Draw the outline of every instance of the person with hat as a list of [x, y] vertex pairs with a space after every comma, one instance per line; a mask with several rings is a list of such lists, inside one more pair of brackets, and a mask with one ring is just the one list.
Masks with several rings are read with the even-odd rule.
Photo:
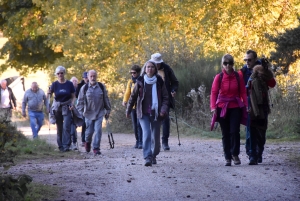
[[[76, 90], [75, 95], [77, 99], [79, 94], [79, 93], [82, 86], [88, 83], [88, 72], [84, 72], [82, 75], [83, 80], [78, 84]], [[84, 147], [85, 145], [85, 134], [86, 128], [85, 119], [83, 119], [83, 123], [84, 122], [82, 126], [81, 138], [82, 142], [81, 146]]]
[[[140, 75], [141, 69], [141, 67], [137, 65], [133, 65], [130, 70], [131, 77], [128, 81], [122, 104], [124, 106], [126, 106], [134, 87], [137, 79]], [[136, 140], [136, 142], [134, 146], [134, 148], [142, 149], [142, 130], [141, 126], [137, 117], [136, 109], [136, 105], [135, 104], [131, 112], [131, 117], [134, 131]]]
[[[158, 69], [158, 73], [163, 79], [165, 83], [169, 96], [169, 108], [171, 108], [175, 109], [175, 103], [174, 98], [176, 93], [178, 89], [179, 83], [171, 67], [170, 66], [163, 62], [162, 56], [160, 53], [156, 53], [151, 55], [151, 57], [150, 61], [156, 63]], [[163, 125], [162, 146], [165, 151], [170, 149], [168, 141], [170, 133], [170, 126], [169, 111], [168, 111], [166, 116], [163, 121], [162, 125]]]

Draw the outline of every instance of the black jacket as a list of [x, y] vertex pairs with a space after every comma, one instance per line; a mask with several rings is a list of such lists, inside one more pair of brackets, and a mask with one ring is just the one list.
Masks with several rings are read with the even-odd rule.
[[82, 86], [86, 84], [83, 79], [78, 85], [75, 92], [75, 97], [78, 98], [79, 93]]
[[[9, 87], [7, 87], [9, 92], [10, 107], [12, 110], [13, 106], [12, 108], [13, 104], [15, 108], [17, 106], [16, 103], [16, 99], [11, 88]], [[0, 103], [1, 101], [1, 97], [2, 97], [1, 93], [1, 89], [0, 92]]]
[[169, 107], [174, 109], [175, 103], [173, 98], [171, 94], [172, 90], [173, 91], [177, 92], [178, 90], [179, 82], [176, 77], [171, 67], [163, 62], [161, 64], [161, 68], [159, 69], [164, 69], [165, 77], [165, 85], [167, 89], [169, 97]]

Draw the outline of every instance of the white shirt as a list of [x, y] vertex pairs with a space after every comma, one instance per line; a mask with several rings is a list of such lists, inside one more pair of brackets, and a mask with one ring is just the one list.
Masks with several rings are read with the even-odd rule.
[[9, 93], [8, 88], [4, 89], [4, 91], [1, 87], [1, 99], [0, 108], [10, 108], [10, 106]]

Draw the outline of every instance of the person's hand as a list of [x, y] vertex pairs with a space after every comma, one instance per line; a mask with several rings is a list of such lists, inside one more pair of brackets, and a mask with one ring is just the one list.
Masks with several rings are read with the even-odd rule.
[[216, 113], [216, 109], [212, 109], [211, 112], [212, 113]]
[[75, 109], [74, 108], [74, 105], [70, 105], [69, 108], [71, 110]]
[[22, 116], [25, 117], [26, 117], [26, 112], [22, 112]]
[[247, 108], [247, 112], [250, 113], [251, 112], [251, 108]]
[[130, 116], [130, 115], [126, 113], [126, 118], [129, 118]]
[[122, 102], [122, 105], [125, 106], [126, 106], [127, 102]]
[[49, 94], [51, 94], [51, 91], [50, 86], [47, 92]]
[[172, 97], [175, 97], [176, 93], [176, 91], [172, 91], [171, 93]]
[[160, 115], [159, 113], [160, 117], [164, 117], [165, 115], [165, 113], [160, 113]]
[[105, 116], [106, 119], [108, 119], [110, 114], [108, 113], [106, 113]]

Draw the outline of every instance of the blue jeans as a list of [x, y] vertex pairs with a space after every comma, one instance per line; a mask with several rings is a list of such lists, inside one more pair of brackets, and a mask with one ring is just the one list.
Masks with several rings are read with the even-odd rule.
[[131, 115], [132, 123], [135, 135], [136, 141], [140, 144], [142, 144], [142, 130], [141, 126], [139, 122], [139, 119], [137, 117], [136, 109], [132, 109]]
[[165, 118], [164, 119], [162, 123], [163, 126], [162, 131], [163, 129], [162, 142], [164, 144], [168, 144], [168, 140], [170, 135], [170, 124], [169, 111], [168, 111]]
[[221, 110], [223, 108], [217, 108], [218, 120], [220, 124], [222, 132], [222, 140], [225, 159], [231, 159], [233, 154], [233, 156], [238, 156], [240, 152], [240, 123], [242, 116], [242, 109], [238, 108], [227, 108], [226, 116], [221, 118], [220, 116]]
[[74, 123], [72, 119], [71, 128], [71, 142], [73, 143], [77, 143], [77, 130], [76, 129], [77, 127]]
[[146, 115], [144, 113], [141, 119], [139, 119], [142, 128], [143, 136], [143, 153], [144, 159], [150, 158], [150, 159], [154, 158], [159, 154], [160, 148], [160, 131], [161, 119], [158, 117], [157, 121], [154, 121], [154, 116]]
[[43, 112], [39, 111], [28, 111], [29, 121], [30, 119], [30, 125], [32, 130], [33, 136], [33, 138], [37, 138], [38, 136], [38, 132], [39, 132], [41, 127], [42, 127], [44, 119], [44, 115]]
[[72, 111], [68, 110], [66, 115], [62, 115], [62, 111], [60, 110], [56, 111], [55, 112], [56, 123], [57, 131], [57, 142], [59, 149], [68, 150], [71, 143], [71, 112]]
[[87, 143], [91, 143], [93, 135], [94, 131], [95, 132], [95, 136], [93, 142], [93, 149], [100, 150], [100, 145], [102, 134], [102, 126], [103, 116], [102, 116], [95, 120], [90, 120], [86, 118], [85, 119], [86, 126], [85, 137], [85, 142]]

